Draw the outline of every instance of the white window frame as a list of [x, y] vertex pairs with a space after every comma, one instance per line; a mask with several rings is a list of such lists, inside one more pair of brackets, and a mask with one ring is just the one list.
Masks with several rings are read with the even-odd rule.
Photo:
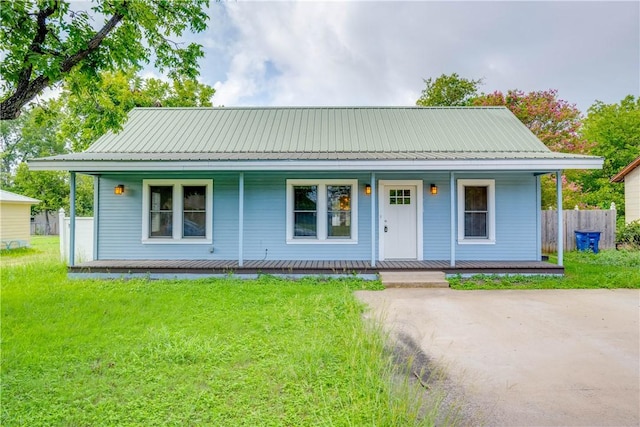
[[[209, 179], [144, 179], [143, 183], [142, 206], [142, 235], [141, 240], [143, 244], [212, 244], [213, 184], [213, 180]], [[172, 197], [172, 208], [173, 212], [172, 227], [173, 236], [169, 238], [153, 238], [149, 237], [150, 222], [150, 186], [172, 186], [173, 190]], [[206, 196], [205, 214], [206, 222], [206, 228], [205, 237], [182, 237], [183, 233], [183, 193], [182, 189], [186, 186], [205, 186]]]
[[[356, 244], [358, 241], [358, 200], [360, 193], [357, 179], [288, 179], [286, 182], [286, 244]], [[332, 238], [328, 237], [328, 229], [326, 220], [328, 211], [327, 200], [327, 186], [333, 186], [336, 185], [351, 185], [351, 238]], [[316, 225], [317, 234], [315, 238], [304, 237], [294, 238], [294, 186], [317, 186]]]
[[[495, 211], [495, 180], [491, 179], [457, 179], [458, 206], [457, 208], [458, 220], [458, 244], [495, 244], [496, 240]], [[471, 238], [465, 237], [465, 217], [464, 213], [465, 201], [465, 187], [473, 186], [487, 187], [487, 205], [488, 209], [487, 216], [487, 237], [483, 238]]]

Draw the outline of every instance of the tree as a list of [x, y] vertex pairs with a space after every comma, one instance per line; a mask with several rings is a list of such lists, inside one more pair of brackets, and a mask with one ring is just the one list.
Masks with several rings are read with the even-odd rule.
[[426, 86], [420, 97], [415, 103], [419, 106], [468, 106], [477, 95], [478, 87], [482, 83], [482, 79], [475, 80], [471, 80], [460, 77], [455, 72], [450, 75], [443, 74], [435, 80], [431, 78], [424, 80]]
[[205, 84], [200, 83], [193, 79], [175, 79], [171, 82], [155, 79], [140, 79], [132, 69], [127, 71], [101, 72], [97, 90], [87, 90], [82, 77], [71, 76], [65, 85], [61, 98], [64, 108], [64, 115], [60, 129], [60, 138], [68, 141], [73, 151], [82, 151], [108, 131], [116, 131], [120, 129], [131, 109], [138, 107], [166, 106], [171, 107], [207, 107], [213, 105], [211, 100], [216, 90]]
[[640, 98], [629, 95], [618, 103], [614, 104], [608, 104], [598, 101], [589, 108], [581, 133], [586, 140], [594, 142], [591, 154], [604, 157], [603, 169], [588, 172], [580, 177], [580, 182], [585, 193], [585, 199], [591, 204], [604, 208], [608, 208], [611, 202], [615, 202], [621, 214], [624, 214], [624, 190], [622, 185], [610, 182], [610, 178], [640, 155]]
[[0, 137], [2, 152], [1, 170], [3, 187], [11, 185], [11, 177], [17, 165], [31, 158], [55, 155], [67, 152], [64, 140], [59, 135], [62, 117], [62, 103], [58, 100], [54, 99], [45, 102], [38, 106], [27, 109], [17, 120], [0, 121]]
[[[558, 98], [556, 89], [542, 91], [533, 91], [526, 94], [520, 90], [509, 90], [506, 95], [499, 91], [488, 94], [483, 94], [473, 99], [472, 105], [479, 106], [505, 106], [550, 149], [554, 151], [587, 154], [592, 145], [578, 134], [582, 124], [582, 115], [575, 105]], [[567, 171], [562, 178], [561, 184], [563, 188], [563, 205], [570, 208], [577, 206], [581, 208], [589, 207], [581, 197], [582, 189], [577, 177], [583, 172], [573, 171]], [[556, 181], [555, 177], [542, 176], [542, 194], [541, 199], [542, 207], [555, 207], [557, 201], [555, 191]]]
[[521, 90], [508, 90], [506, 95], [499, 91], [488, 94], [482, 94], [472, 100], [472, 105], [479, 106], [505, 106], [548, 147], [553, 151], [577, 153], [587, 153], [590, 146], [586, 140], [580, 137], [579, 132], [582, 116], [575, 104], [571, 104], [557, 97], [557, 90], [533, 91], [526, 94]]
[[[197, 33], [206, 30], [208, 16], [203, 9], [209, 4], [208, 0], [185, 0], [173, 2], [162, 0], [99, 0], [90, 12], [82, 9], [82, 4], [61, 0], [18, 0], [2, 2], [0, 40], [3, 50], [0, 72], [4, 85], [0, 105], [0, 120], [16, 119], [25, 105], [46, 88], [61, 81], [72, 72], [82, 75], [91, 89], [91, 83], [101, 71], [133, 68], [138, 70], [153, 57], [155, 66], [161, 71], [166, 71], [171, 78], [189, 77], [194, 78], [198, 73], [198, 59], [203, 56], [202, 46], [192, 42], [185, 46], [169, 38], [181, 36], [186, 30]], [[95, 29], [92, 22], [100, 22]]]

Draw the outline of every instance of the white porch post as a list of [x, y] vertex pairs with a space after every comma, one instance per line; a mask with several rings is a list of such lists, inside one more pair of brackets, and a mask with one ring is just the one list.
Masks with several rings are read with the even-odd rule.
[[371, 172], [370, 184], [371, 186], [371, 250], [371, 268], [376, 266], [376, 212], [377, 203], [376, 194], [377, 194], [375, 177], [375, 172]]
[[239, 225], [239, 236], [238, 234], [239, 241], [238, 252], [238, 263], [239, 267], [243, 267], [243, 251], [244, 229], [243, 231], [244, 225], [244, 172], [239, 172], [239, 213], [238, 217]]
[[99, 225], [99, 202], [100, 180], [100, 175], [96, 175], [93, 177], [94, 181], [94, 192], [93, 215], [93, 260], [99, 260], [98, 247], [98, 243], [99, 237], [98, 233]]
[[557, 218], [558, 224], [557, 231], [558, 229], [557, 240], [557, 257], [559, 266], [563, 266], [564, 229], [563, 218], [562, 193], [562, 170], [558, 170], [556, 173], [556, 185], [557, 207]]
[[76, 208], [75, 204], [76, 198], [76, 172], [70, 172], [70, 226], [69, 249], [69, 266], [75, 266], [75, 226]]
[[456, 232], [455, 228], [456, 222], [455, 199], [456, 192], [455, 181], [455, 176], [454, 172], [450, 172], [450, 266], [455, 268], [455, 248], [456, 240], [455, 236]]
[[542, 261], [542, 240], [541, 211], [542, 207], [541, 202], [541, 179], [540, 175], [535, 175], [536, 197], [535, 205], [536, 207], [536, 252], [538, 261]]

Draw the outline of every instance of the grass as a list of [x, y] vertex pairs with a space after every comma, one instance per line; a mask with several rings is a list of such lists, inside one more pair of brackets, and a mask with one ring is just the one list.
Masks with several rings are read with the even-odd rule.
[[49, 261], [59, 259], [59, 236], [31, 236], [31, 246], [12, 249], [4, 249], [0, 250], [0, 266], [3, 267], [16, 264], [23, 264], [34, 261]]
[[[599, 288], [640, 288], [640, 251], [626, 251], [604, 250], [596, 254], [589, 252], [568, 252], [564, 254], [565, 277], [541, 276], [528, 276], [516, 275], [503, 277], [497, 276], [479, 275], [468, 278], [454, 277], [449, 280], [451, 287], [455, 289], [576, 289]], [[557, 263], [557, 257], [552, 256], [549, 261]]]
[[353, 289], [381, 286], [352, 279], [338, 280], [311, 279], [293, 282], [266, 276], [254, 281], [222, 280], [176, 281], [131, 280], [127, 281], [67, 280], [65, 266], [55, 260], [54, 244], [44, 239], [32, 248], [49, 261], [33, 261], [33, 251], [22, 254], [27, 262], [7, 264], [17, 257], [2, 258], [2, 404], [0, 425], [223, 425], [246, 426], [297, 425], [383, 425], [388, 426], [433, 425], [436, 414], [432, 407], [425, 407], [424, 392], [409, 381], [399, 381], [390, 354], [385, 348], [385, 336], [378, 328], [362, 321], [363, 306], [353, 297]]

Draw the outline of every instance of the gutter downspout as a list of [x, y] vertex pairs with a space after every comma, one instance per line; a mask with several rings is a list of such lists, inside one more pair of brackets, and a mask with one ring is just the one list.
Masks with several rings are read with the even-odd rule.
[[75, 244], [76, 220], [75, 222], [76, 216], [76, 172], [70, 172], [70, 230], [69, 253], [69, 266], [75, 266]]
[[556, 185], [557, 207], [557, 218], [558, 224], [557, 231], [558, 229], [557, 240], [557, 257], [559, 266], [563, 266], [564, 230], [563, 217], [562, 194], [562, 170], [558, 170], [556, 173]]

